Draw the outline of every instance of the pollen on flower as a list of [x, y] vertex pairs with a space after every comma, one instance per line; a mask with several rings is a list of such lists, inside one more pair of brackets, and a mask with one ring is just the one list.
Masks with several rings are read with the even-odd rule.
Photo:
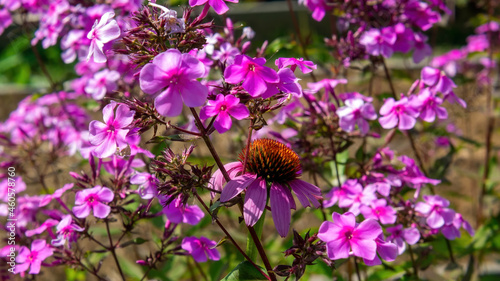
[[[282, 143], [269, 139], [257, 139], [250, 144], [249, 154], [247, 161], [247, 170], [254, 173], [270, 182], [286, 183], [295, 179], [301, 174], [300, 158], [295, 152]], [[243, 163], [245, 156], [246, 147], [239, 155], [239, 159]]]

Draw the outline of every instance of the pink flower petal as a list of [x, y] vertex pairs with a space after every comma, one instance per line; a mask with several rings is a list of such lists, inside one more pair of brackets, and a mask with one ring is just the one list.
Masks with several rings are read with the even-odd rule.
[[262, 214], [265, 208], [267, 201], [267, 185], [265, 180], [258, 178], [249, 185], [246, 190], [244, 206], [244, 217], [245, 223], [249, 226], [253, 226], [258, 221]]
[[271, 186], [270, 196], [270, 200], [272, 211], [272, 215], [274, 223], [278, 232], [281, 237], [285, 237], [288, 233], [290, 227], [291, 213], [289, 198], [285, 192], [286, 187], [273, 183]]

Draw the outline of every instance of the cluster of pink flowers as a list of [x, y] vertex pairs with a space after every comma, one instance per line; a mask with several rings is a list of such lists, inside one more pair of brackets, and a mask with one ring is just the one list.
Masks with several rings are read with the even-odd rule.
[[[47, 48], [60, 42], [64, 64], [73, 63], [77, 77], [61, 91], [24, 99], [0, 127], [2, 167], [21, 166], [25, 157], [36, 167], [36, 156], [46, 153], [49, 159], [72, 156], [86, 163], [85, 170], [75, 164], [71, 168], [85, 171], [69, 173], [75, 182], [55, 189], [44, 182], [45, 167], [35, 176], [43, 182], [44, 195], [25, 195], [26, 185], [21, 177], [14, 177], [18, 188], [10, 194], [8, 176], [0, 173], [0, 216], [17, 216], [16, 231], [26, 246], [16, 246], [16, 274], [39, 274], [42, 266], [71, 265], [90, 270], [82, 260], [78, 241], [88, 238], [116, 259], [115, 249], [142, 241], [122, 242], [122, 238], [134, 231], [139, 222], [164, 219], [159, 247], [138, 264], [148, 267], [144, 276], [170, 255], [189, 255], [197, 262], [217, 261], [222, 258], [218, 248], [222, 244], [201, 235], [194, 236], [183, 228], [210, 221], [201, 207], [193, 203], [197, 199], [235, 245], [239, 247], [216, 217], [219, 209], [238, 205], [244, 223], [251, 232], [269, 208], [278, 235], [285, 238], [289, 235], [297, 199], [304, 208], [320, 209], [324, 217], [332, 212], [332, 221], [323, 221], [317, 233], [304, 239], [295, 231], [292, 248], [295, 274], [320, 257], [328, 262], [353, 256], [361, 258], [369, 266], [395, 260], [406, 248], [432, 236], [441, 234], [450, 241], [460, 237], [462, 228], [472, 236], [475, 232], [462, 215], [453, 210], [449, 201], [439, 195], [427, 195], [425, 187], [438, 185], [441, 181], [430, 177], [410, 158], [383, 147], [372, 154], [366, 153], [365, 140], [379, 138], [384, 129], [418, 130], [430, 123], [449, 118], [443, 102], [467, 104], [453, 92], [457, 86], [451, 79], [461, 71], [468, 54], [483, 52], [492, 46], [486, 34], [498, 35], [500, 25], [493, 23], [480, 26], [465, 48], [434, 58], [429, 66], [425, 66], [407, 93], [377, 101], [358, 92], [345, 91], [349, 80], [339, 77], [317, 80], [312, 73], [319, 68], [314, 62], [301, 58], [265, 58], [267, 42], [251, 54], [251, 40], [256, 34], [246, 26], [237, 37], [232, 20], [227, 18], [221, 32], [206, 18], [211, 7], [220, 16], [228, 11], [227, 1], [238, 4], [238, 0], [192, 0], [180, 19], [175, 11], [154, 3], [141, 7], [141, 1], [111, 1], [97, 5], [77, 5], [70, 1], [16, 1], [0, 1], [0, 35], [12, 22], [11, 14], [21, 11], [40, 16], [40, 23], [31, 43]], [[396, 52], [413, 52], [413, 61], [418, 64], [433, 53], [423, 33], [441, 20], [441, 13], [448, 12], [443, 0], [374, 1], [301, 0], [318, 22], [338, 8], [345, 12], [339, 17], [342, 38], [334, 36], [326, 44], [336, 47], [335, 56], [346, 67], [356, 60], [370, 59], [375, 68]], [[213, 131], [231, 136], [231, 128], [249, 128], [246, 148], [239, 154], [239, 162], [224, 163], [214, 151], [211, 138]], [[160, 145], [148, 150], [142, 141], [150, 132], [154, 135], [147, 143], [204, 140], [217, 167], [188, 162], [195, 145], [178, 154]], [[347, 151], [356, 138], [363, 138], [363, 145], [356, 154], [357, 167], [343, 175], [338, 169], [340, 153]], [[76, 103], [91, 100], [89, 107], [102, 112], [102, 121], [90, 121], [86, 111]], [[105, 224], [109, 241], [103, 245], [89, 229], [95, 224]], [[120, 219], [123, 226], [122, 236], [114, 242], [108, 224]], [[16, 212], [8, 212], [9, 196], [17, 196]], [[298, 78], [310, 73], [315, 82], [300, 85]], [[493, 62], [481, 57], [482, 72], [495, 66]], [[200, 193], [211, 194], [210, 207], [206, 206]], [[310, 173], [316, 181], [314, 185], [299, 176]], [[492, 84], [487, 74], [483, 73], [477, 78], [486, 84]], [[298, 248], [303, 245], [307, 252], [301, 261]], [[193, 16], [195, 6], [203, 6], [199, 15]], [[317, 183], [318, 173], [328, 185]], [[99, 279], [99, 266], [91, 269]], [[387, 19], [383, 24], [375, 22], [377, 18]], [[367, 17], [355, 16], [361, 10]], [[341, 215], [337, 207], [346, 209]], [[270, 278], [274, 274], [266, 267]]]

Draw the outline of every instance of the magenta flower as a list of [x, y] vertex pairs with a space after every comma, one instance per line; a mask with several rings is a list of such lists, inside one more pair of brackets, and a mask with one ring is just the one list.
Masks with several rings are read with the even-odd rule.
[[379, 220], [383, 224], [391, 224], [395, 223], [397, 217], [397, 213], [391, 206], [387, 206], [387, 201], [384, 199], [378, 199], [371, 202], [370, 204], [361, 206], [360, 210], [364, 217], [368, 219], [372, 219]]
[[75, 206], [73, 207], [73, 211], [76, 217], [81, 218], [85, 218], [89, 215], [91, 210], [92, 210], [95, 217], [103, 219], [107, 217], [112, 209], [108, 205], [104, 204], [112, 201], [114, 197], [114, 194], [109, 188], [100, 186], [95, 186], [95, 187], [77, 192], [75, 198]]
[[415, 207], [415, 210], [421, 214], [426, 217], [426, 221], [429, 226], [434, 229], [438, 229], [446, 224], [451, 224], [455, 217], [455, 211], [447, 207], [449, 206], [450, 202], [447, 200], [437, 195], [424, 195], [423, 197], [426, 202], [418, 202]]
[[251, 58], [245, 55], [236, 55], [234, 63], [225, 69], [224, 74], [225, 82], [233, 84], [237, 84], [243, 81], [242, 86], [252, 97], [259, 97], [268, 89], [268, 83], [279, 83], [279, 76], [274, 70], [264, 65], [266, 61], [264, 58]]
[[326, 208], [330, 207], [334, 205], [338, 202], [338, 207], [343, 208], [349, 207], [353, 204], [356, 194], [360, 193], [364, 190], [362, 186], [357, 179], [349, 179], [344, 182], [341, 187], [335, 187], [331, 189], [325, 197], [326, 197], [323, 203]]
[[0, 35], [2, 34], [4, 30], [12, 24], [12, 18], [9, 12], [5, 8], [1, 8], [3, 9], [0, 9]]
[[18, 273], [24, 272], [30, 268], [29, 274], [37, 274], [40, 272], [41, 264], [45, 259], [53, 255], [53, 249], [47, 244], [45, 240], [37, 239], [32, 242], [31, 246], [31, 250], [24, 246], [20, 250], [18, 255], [16, 258], [16, 263], [15, 272]]
[[91, 95], [93, 99], [98, 100], [102, 100], [106, 94], [106, 93], [111, 92], [117, 89], [116, 81], [120, 79], [120, 75], [117, 71], [106, 69], [102, 70], [102, 71], [95, 73], [93, 77], [89, 80], [85, 88], [85, 92]]
[[326, 2], [329, 2], [325, 0], [299, 0], [299, 4], [301, 4], [305, 5], [308, 9], [312, 11], [312, 18], [319, 22], [320, 21], [325, 17], [326, 11], [329, 11], [333, 8]]
[[389, 242], [383, 240], [383, 235], [380, 235], [375, 241], [377, 245], [377, 251], [378, 255], [375, 255], [375, 258], [371, 260], [365, 259], [364, 260], [365, 264], [369, 266], [373, 266], [382, 264], [381, 260], [379, 259], [381, 258], [386, 261], [390, 262], [395, 260], [398, 254], [398, 250], [397, 246], [393, 243]]
[[224, 63], [226, 63], [230, 65], [234, 63], [234, 60], [235, 56], [240, 54], [240, 52], [238, 48], [233, 47], [230, 43], [226, 42], [220, 46], [220, 50], [214, 50], [212, 57], [215, 60], [219, 60]]
[[186, 223], [192, 225], [198, 224], [200, 220], [204, 217], [203, 211], [196, 205], [188, 205], [183, 204], [179, 198], [176, 198], [167, 205], [166, 204], [168, 201], [169, 197], [164, 196], [160, 196], [160, 203], [164, 206], [163, 211], [169, 221], [177, 224], [182, 223]]
[[328, 257], [332, 260], [347, 258], [351, 255], [363, 258], [367, 260], [373, 260], [376, 256], [377, 245], [376, 240], [378, 236], [382, 234], [382, 228], [375, 220], [367, 219], [359, 224], [356, 223], [355, 215], [349, 212], [342, 215], [335, 212], [332, 215], [333, 222], [327, 221], [323, 222], [320, 227], [318, 233], [318, 238], [325, 242], [326, 242], [327, 253]]
[[380, 114], [383, 116], [379, 118], [380, 125], [385, 129], [391, 129], [397, 126], [401, 130], [407, 130], [411, 129], [415, 126], [417, 118], [419, 114], [417, 110], [409, 102], [407, 97], [403, 97], [400, 101], [396, 101], [392, 98], [388, 98], [383, 105], [380, 110]]
[[[89, 141], [95, 147], [93, 153], [100, 158], [105, 158], [114, 154], [117, 148], [121, 150], [127, 147], [126, 137], [129, 131], [130, 130], [125, 128], [133, 122], [135, 111], [132, 111], [124, 104], [111, 103], [103, 108], [103, 119], [105, 123], [100, 122], [96, 120], [91, 121], [89, 125]], [[114, 111], [116, 107], [116, 114]]]
[[380, 30], [373, 28], [363, 34], [360, 38], [360, 44], [366, 48], [367, 53], [373, 56], [377, 56], [381, 55], [387, 58], [391, 57], [394, 51], [393, 47], [396, 42], [397, 37], [396, 33], [392, 27], [385, 27]]
[[187, 237], [183, 239], [181, 247], [185, 250], [192, 255], [193, 259], [197, 262], [206, 262], [207, 259], [216, 261], [220, 259], [220, 254], [216, 248], [217, 242], [209, 239], [205, 237], [201, 236], [200, 238], [192, 237]]
[[87, 41], [84, 30], [70, 30], [61, 40], [61, 49], [65, 50], [61, 55], [63, 61], [67, 64], [72, 63], [77, 57], [85, 57], [80, 53], [82, 53], [81, 48], [82, 42], [83, 40]]
[[221, 94], [217, 94], [216, 100], [209, 100], [206, 106], [201, 109], [200, 114], [200, 118], [204, 119], [208, 119], [210, 117], [216, 116], [215, 120], [213, 124], [215, 128], [220, 134], [224, 133], [230, 129], [232, 125], [231, 117], [241, 120], [248, 117], [250, 113], [248, 109], [245, 105], [239, 103], [240, 99], [232, 95], [225, 96]]
[[365, 120], [374, 120], [378, 117], [371, 103], [366, 103], [361, 99], [354, 98], [356, 99], [349, 99], [344, 101], [345, 105], [337, 110], [336, 112], [340, 119], [339, 124], [342, 129], [347, 132], [352, 132], [357, 124], [360, 131], [363, 136], [369, 131], [369, 123]]
[[432, 92], [440, 92], [444, 94], [447, 94], [453, 91], [453, 88], [456, 88], [456, 84], [441, 70], [426, 66], [422, 69], [421, 74], [421, 79], [424, 84], [427, 85]]
[[61, 221], [58, 224], [56, 228], [57, 230], [57, 238], [52, 240], [51, 244], [55, 246], [61, 246], [65, 244], [68, 239], [70, 241], [68, 242], [73, 242], [77, 240], [76, 237], [76, 233], [74, 232], [81, 232], [85, 229], [84, 228], [79, 226], [74, 223], [73, 222], [71, 215], [65, 215]]
[[179, 50], [175, 49], [170, 49], [154, 57], [153, 62], [145, 65], [140, 73], [140, 87], [146, 93], [151, 94], [160, 93], [155, 99], [154, 103], [157, 110], [160, 114], [170, 117], [178, 116], [181, 113], [183, 101], [188, 107], [197, 107], [201, 106], [205, 103], [208, 93], [208, 88], [195, 79], [205, 77], [205, 66], [200, 61], [189, 54], [181, 54]]
[[317, 69], [317, 65], [315, 64], [311, 61], [306, 61], [305, 62], [303, 58], [298, 59], [294, 58], [279, 58], [275, 61], [275, 65], [280, 69], [284, 68], [285, 67], [290, 66], [292, 67], [290, 69], [294, 72], [297, 66], [298, 66], [302, 73], [306, 74], [311, 72], [316, 69]]
[[427, 3], [417, 0], [411, 0], [405, 7], [404, 15], [414, 24], [419, 27], [424, 31], [425, 31], [431, 28], [433, 24], [439, 22], [441, 18], [440, 14], [432, 10]]
[[149, 173], [144, 172], [142, 173], [138, 173], [131, 177], [130, 182], [132, 184], [139, 185], [139, 189], [138, 192], [142, 199], [150, 199], [154, 197], [158, 194], [157, 187], [159, 183], [158, 179], [153, 175]]
[[[293, 191], [303, 206], [306, 207], [312, 205], [316, 207], [320, 206], [319, 200], [321, 197], [321, 192], [319, 188], [297, 178], [301, 173], [300, 159], [295, 152], [283, 144], [277, 141], [268, 139], [256, 139], [250, 144], [249, 153], [247, 160], [246, 173], [235, 177], [228, 183], [222, 191], [220, 199], [221, 202], [227, 202], [245, 190], [244, 211], [243, 209], [245, 223], [249, 226], [253, 226], [260, 218], [266, 206], [268, 191], [268, 184], [270, 187], [270, 201], [274, 223], [280, 236], [285, 237], [288, 233], [290, 227], [291, 215], [291, 210], [296, 208], [295, 204], [291, 191]], [[240, 155], [240, 162], [244, 162], [244, 151]]]
[[420, 113], [419, 117], [423, 120], [427, 122], [434, 122], [437, 115], [438, 119], [448, 119], [448, 114], [446, 108], [439, 106], [442, 104], [443, 100], [431, 92], [428, 88], [424, 88], [417, 97], [417, 101], [419, 102]]
[[426, 43], [427, 39], [428, 38], [424, 35], [419, 33], [415, 33], [414, 39], [414, 43], [413, 60], [416, 63], [420, 63], [425, 57], [429, 57], [432, 53], [432, 49], [429, 44]]
[[87, 59], [88, 60], [93, 56], [94, 61], [98, 63], [106, 62], [106, 57], [103, 50], [104, 44], [116, 39], [120, 36], [120, 29], [115, 19], [111, 20], [115, 14], [112, 12], [106, 12], [101, 18], [99, 22], [96, 20], [93, 26], [91, 31], [87, 34], [87, 38], [91, 40], [91, 43], [88, 54]]
[[325, 93], [335, 94], [334, 88], [338, 85], [341, 84], [347, 84], [347, 79], [323, 79], [319, 81], [312, 83], [307, 83], [308, 89], [309, 87], [308, 93], [312, 94], [316, 93], [321, 90], [324, 89]]
[[470, 236], [474, 236], [474, 230], [470, 224], [464, 219], [463, 218], [461, 214], [457, 213], [456, 212], [453, 222], [449, 224], [444, 225], [441, 229], [442, 234], [449, 240], [453, 240], [460, 237], [461, 236], [460, 229], [462, 227], [468, 232]]
[[268, 98], [282, 91], [284, 93], [292, 94], [297, 97], [302, 97], [302, 89], [299, 83], [298, 84], [299, 79], [295, 75], [291, 69], [283, 68], [278, 71], [279, 80], [280, 79], [278, 83], [268, 83], [268, 87], [266, 91], [262, 94], [261, 98]]
[[405, 251], [406, 247], [406, 243], [412, 245], [418, 242], [420, 238], [420, 233], [417, 228], [413, 227], [408, 228], [404, 229], [402, 225], [397, 225], [393, 227], [389, 227], [386, 229], [390, 234], [387, 240], [392, 241], [396, 244], [398, 248], [398, 253], [401, 255]]
[[202, 5], [206, 3], [215, 10], [216, 13], [220, 15], [225, 13], [229, 10], [228, 6], [224, 3], [224, 1], [234, 3], [238, 3], [238, 0], [189, 0], [189, 5], [193, 7], [196, 6]]

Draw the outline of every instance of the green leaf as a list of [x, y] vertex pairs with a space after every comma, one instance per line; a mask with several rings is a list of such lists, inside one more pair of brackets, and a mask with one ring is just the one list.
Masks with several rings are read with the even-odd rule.
[[135, 239], [125, 242], [120, 245], [120, 248], [124, 248], [128, 246], [133, 244], [138, 245], [142, 244], [146, 242], [147, 242], [147, 240], [140, 238], [135, 238]]
[[169, 141], [188, 142], [193, 141], [201, 138], [198, 136], [191, 135], [187, 134], [173, 134], [175, 135], [163, 136], [156, 136], [149, 140], [147, 143], [160, 143], [165, 141]]
[[[249, 257], [253, 260], [255, 260], [258, 254], [257, 246], [255, 244], [249, 231], [247, 238], [246, 252]], [[265, 208], [260, 218], [256, 224], [254, 225], [254, 229], [256, 233], [258, 238], [260, 239], [262, 235], [264, 222], [265, 218], [266, 210]]]
[[[232, 270], [227, 276], [222, 279], [222, 281], [237, 281], [258, 280], [267, 280], [267, 278], [260, 273], [249, 261], [243, 261]], [[263, 267], [261, 269], [264, 271]]]
[[82, 281], [86, 280], [86, 271], [82, 271], [67, 267], [65, 268], [66, 280], [69, 281]]

